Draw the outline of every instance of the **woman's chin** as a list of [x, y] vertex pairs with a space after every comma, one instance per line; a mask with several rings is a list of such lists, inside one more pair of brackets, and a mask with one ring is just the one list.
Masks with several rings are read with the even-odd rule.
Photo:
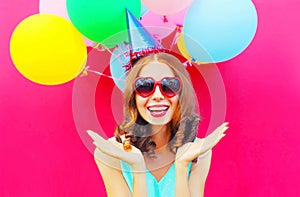
[[165, 117], [155, 117], [151, 116], [153, 117], [149, 118], [149, 124], [157, 126], [162, 126], [168, 124], [171, 120], [171, 118]]

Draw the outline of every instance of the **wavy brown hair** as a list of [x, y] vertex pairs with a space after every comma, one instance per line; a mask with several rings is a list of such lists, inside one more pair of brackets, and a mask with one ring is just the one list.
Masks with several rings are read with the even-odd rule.
[[171, 133], [168, 145], [171, 151], [176, 154], [177, 148], [188, 142], [192, 142], [195, 138], [197, 134], [199, 119], [200, 121], [199, 115], [195, 113], [196, 100], [195, 94], [189, 75], [184, 66], [177, 58], [169, 54], [163, 52], [149, 55], [138, 60], [133, 67], [127, 77], [127, 82], [123, 96], [124, 96], [124, 121], [116, 127], [114, 134], [117, 141], [122, 142], [120, 135], [125, 133], [125, 142], [131, 144], [138, 148], [143, 152], [147, 152], [149, 156], [154, 156], [154, 150], [156, 146], [155, 142], [151, 138], [151, 125], [141, 117], [136, 106], [135, 93], [132, 84], [136, 77], [138, 77], [140, 72], [143, 67], [151, 62], [157, 62], [162, 63], [170, 67], [176, 77], [179, 77], [182, 81], [182, 89], [179, 95], [179, 100], [173, 115], [172, 119], [168, 124], [168, 128]]

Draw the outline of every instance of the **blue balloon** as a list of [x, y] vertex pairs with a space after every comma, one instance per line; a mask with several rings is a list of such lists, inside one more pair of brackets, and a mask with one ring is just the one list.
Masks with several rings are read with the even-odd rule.
[[188, 9], [184, 21], [183, 29], [185, 44], [188, 51], [194, 59], [203, 62], [222, 62], [231, 59], [239, 54], [246, 49], [253, 39], [257, 28], [257, 12], [251, 0], [195, 0]]
[[110, 60], [110, 71], [113, 78], [114, 82], [121, 91], [123, 92], [125, 88], [127, 75], [126, 74], [126, 70], [124, 66], [130, 61], [129, 49], [127, 45], [125, 43], [121, 43], [114, 49]]
[[144, 16], [149, 10], [142, 2], [141, 7], [141, 16]]

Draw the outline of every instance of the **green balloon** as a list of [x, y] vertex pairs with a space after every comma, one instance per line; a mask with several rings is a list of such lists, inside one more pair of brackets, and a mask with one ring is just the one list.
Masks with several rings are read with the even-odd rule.
[[[108, 38], [117, 33], [127, 31], [126, 12], [126, 8], [128, 9], [138, 18], [140, 17], [141, 5], [141, 0], [66, 0], [68, 14], [71, 21], [78, 31], [91, 40], [102, 44], [106, 44], [110, 46], [115, 45], [127, 39], [127, 33], [123, 33], [116, 36], [114, 40]], [[105, 40], [109, 40], [109, 43], [105, 43]]]

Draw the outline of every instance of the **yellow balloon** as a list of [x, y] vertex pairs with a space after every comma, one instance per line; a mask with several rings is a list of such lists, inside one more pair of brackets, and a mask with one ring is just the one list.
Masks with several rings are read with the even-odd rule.
[[189, 61], [195, 63], [200, 64], [204, 64], [200, 62], [196, 60], [197, 61], [193, 61], [193, 59], [191, 55], [189, 53], [185, 45], [184, 39], [184, 35], [185, 34], [181, 33], [178, 38], [177, 41], [177, 46], [179, 50], [183, 56], [184, 57]]
[[15, 29], [11, 37], [10, 44], [10, 53], [14, 64], [19, 72], [28, 79], [39, 84], [50, 85], [58, 85], [70, 81], [80, 74], [86, 64], [87, 52], [86, 46], [82, 36], [71, 23], [65, 19], [55, 15], [49, 14], [35, 14], [21, 21]]

